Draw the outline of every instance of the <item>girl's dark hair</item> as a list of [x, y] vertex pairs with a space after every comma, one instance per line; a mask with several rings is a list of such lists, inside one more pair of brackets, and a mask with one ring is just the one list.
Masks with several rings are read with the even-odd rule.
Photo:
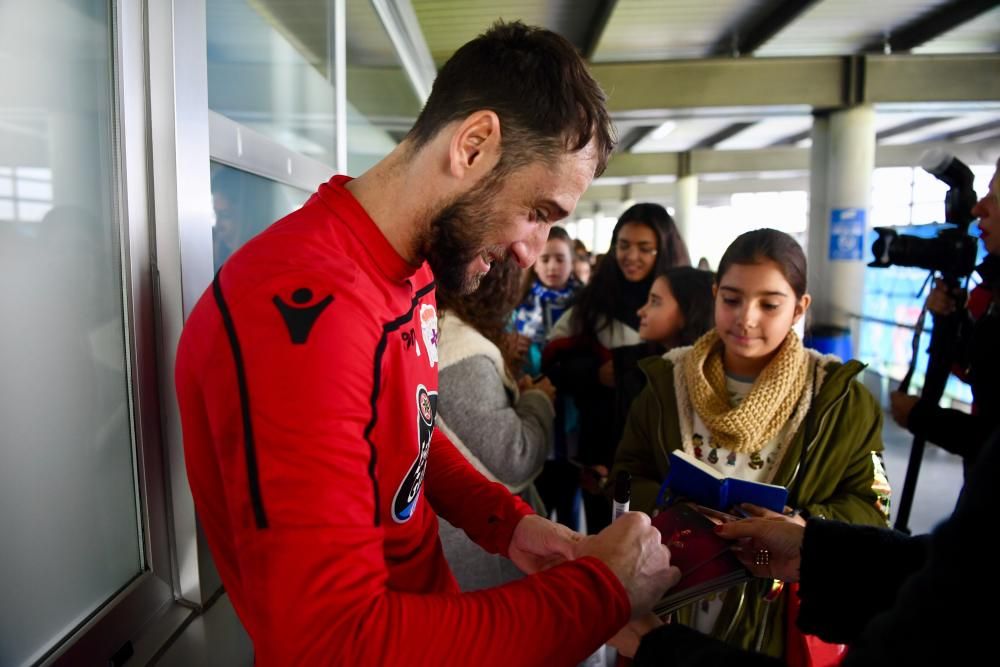
[[518, 301], [521, 270], [516, 261], [509, 257], [502, 262], [495, 263], [481, 281], [477, 290], [468, 294], [456, 294], [449, 291], [442, 290], [437, 293], [437, 302], [442, 318], [454, 314], [497, 346], [503, 355], [508, 371], [513, 371], [511, 355], [513, 351], [505, 342], [504, 337], [510, 320], [510, 316]]
[[674, 220], [663, 206], [653, 203], [639, 203], [628, 208], [619, 218], [614, 228], [609, 250], [595, 268], [590, 281], [581, 292], [573, 312], [574, 324], [583, 332], [593, 333], [597, 331], [597, 324], [603, 320], [604, 326], [609, 326], [616, 316], [616, 307], [627, 281], [618, 264], [614, 251], [621, 228], [627, 224], [642, 224], [652, 229], [657, 239], [657, 249], [656, 262], [650, 274], [649, 283], [656, 276], [673, 267], [690, 265], [688, 250]]
[[801, 298], [806, 293], [807, 285], [807, 266], [806, 257], [800, 244], [788, 234], [774, 229], [766, 228], [747, 232], [737, 237], [726, 250], [719, 264], [716, 281], [719, 284], [730, 267], [735, 264], [745, 265], [762, 263], [770, 260], [775, 263], [792, 288], [797, 298]]
[[656, 275], [665, 279], [684, 317], [684, 325], [678, 335], [677, 346], [690, 345], [714, 327], [714, 302], [712, 294], [712, 288], [714, 281], [714, 274], [710, 271], [701, 270], [690, 267], [675, 267]]

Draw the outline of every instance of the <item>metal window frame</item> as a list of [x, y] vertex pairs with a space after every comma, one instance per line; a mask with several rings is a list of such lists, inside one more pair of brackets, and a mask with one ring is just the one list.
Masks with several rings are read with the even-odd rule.
[[119, 234], [129, 392], [140, 543], [144, 570], [124, 586], [93, 615], [38, 660], [39, 665], [72, 665], [104, 662], [145, 629], [165, 617], [174, 600], [170, 538], [167, 516], [168, 490], [164, 484], [157, 379], [154, 290], [151, 267], [147, 158], [147, 126], [144, 20], [143, 0], [121, 0], [109, 3], [112, 40], [112, 160], [115, 213]]

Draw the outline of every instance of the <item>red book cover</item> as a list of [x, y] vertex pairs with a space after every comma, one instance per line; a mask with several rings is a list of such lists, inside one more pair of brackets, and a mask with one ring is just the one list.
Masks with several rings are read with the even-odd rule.
[[664, 615], [712, 593], [735, 585], [748, 579], [752, 576], [741, 564], [731, 550], [733, 543], [718, 536], [714, 531], [715, 523], [687, 503], [679, 503], [669, 507], [652, 519], [652, 524], [660, 530], [662, 543], [670, 549], [671, 563], [681, 569], [682, 577], [678, 584], [668, 590], [654, 609], [657, 614]]

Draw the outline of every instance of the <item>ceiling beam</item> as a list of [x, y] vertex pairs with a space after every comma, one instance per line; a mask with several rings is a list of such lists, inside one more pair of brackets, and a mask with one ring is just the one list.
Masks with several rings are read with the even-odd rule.
[[[779, 172], [807, 171], [810, 167], [810, 148], [777, 147], [751, 150], [722, 150], [702, 149], [690, 151], [691, 173], [698, 174]], [[907, 145], [882, 145], [876, 147], [876, 167], [917, 166], [922, 154], [929, 148], [939, 148], [958, 157], [969, 164], [993, 164], [1000, 153], [1000, 137], [976, 142], [963, 143], [935, 142]], [[608, 179], [635, 179], [640, 181], [652, 176], [677, 175], [681, 153], [675, 152], [614, 154], [604, 174], [594, 182], [599, 185]]]
[[581, 52], [584, 58], [589, 61], [593, 58], [602, 36], [608, 24], [617, 4], [617, 0], [598, 0], [591, 20], [581, 48]]
[[981, 136], [988, 136], [1000, 134], [1000, 120], [996, 120], [977, 125], [944, 133], [933, 138], [932, 140], [947, 141], [961, 141], [966, 138], [970, 138], [974, 135]]
[[729, 55], [736, 57], [750, 55], [771, 39], [810, 7], [816, 4], [819, 0], [784, 0], [765, 9], [757, 15], [750, 17], [724, 35], [711, 49], [710, 55], [723, 56]]
[[811, 137], [812, 133], [812, 128], [783, 137], [774, 141], [769, 147], [779, 147], [794, 146], [800, 142]]
[[628, 152], [638, 143], [658, 126], [650, 126], [642, 125], [629, 128], [622, 133], [615, 147], [616, 152]]
[[979, 54], [975, 55], [926, 55], [870, 56], [865, 57], [864, 100], [874, 103], [913, 102], [945, 102], [968, 101], [996, 102], [1000, 97], [1000, 54]]
[[757, 123], [757, 121], [738, 121], [730, 124], [698, 141], [691, 149], [704, 149], [711, 148], [724, 141], [742, 132]]
[[878, 132], [876, 135], [876, 141], [881, 141], [888, 138], [916, 130], [951, 119], [951, 116], [932, 116], [909, 121]]
[[881, 38], [868, 43], [861, 50], [866, 52], [883, 53], [888, 45], [890, 53], [906, 52], [936, 38], [990, 10], [1000, 5], [999, 0], [953, 0], [945, 4], [894, 31], [890, 31]]
[[[888, 103], [995, 102], [1000, 99], [1000, 54], [926, 55], [734, 59], [725, 58], [698, 60], [591, 64], [591, 71], [607, 93], [609, 108], [613, 114], [648, 112], [652, 110], [721, 107], [807, 107], [823, 109], [838, 108], [860, 103]], [[849, 79], [862, 81], [862, 86], [851, 85]]]

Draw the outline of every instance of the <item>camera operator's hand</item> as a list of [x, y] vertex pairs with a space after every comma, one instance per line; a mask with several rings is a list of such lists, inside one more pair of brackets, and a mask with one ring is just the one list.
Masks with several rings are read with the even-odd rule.
[[894, 421], [900, 426], [904, 428], [908, 427], [909, 416], [914, 406], [918, 402], [919, 397], [906, 394], [898, 391], [895, 391], [890, 393], [890, 401], [891, 411]]
[[934, 316], [945, 316], [953, 314], [956, 310], [957, 304], [956, 300], [950, 292], [948, 286], [939, 281], [935, 281], [934, 286], [927, 298], [927, 308]]

